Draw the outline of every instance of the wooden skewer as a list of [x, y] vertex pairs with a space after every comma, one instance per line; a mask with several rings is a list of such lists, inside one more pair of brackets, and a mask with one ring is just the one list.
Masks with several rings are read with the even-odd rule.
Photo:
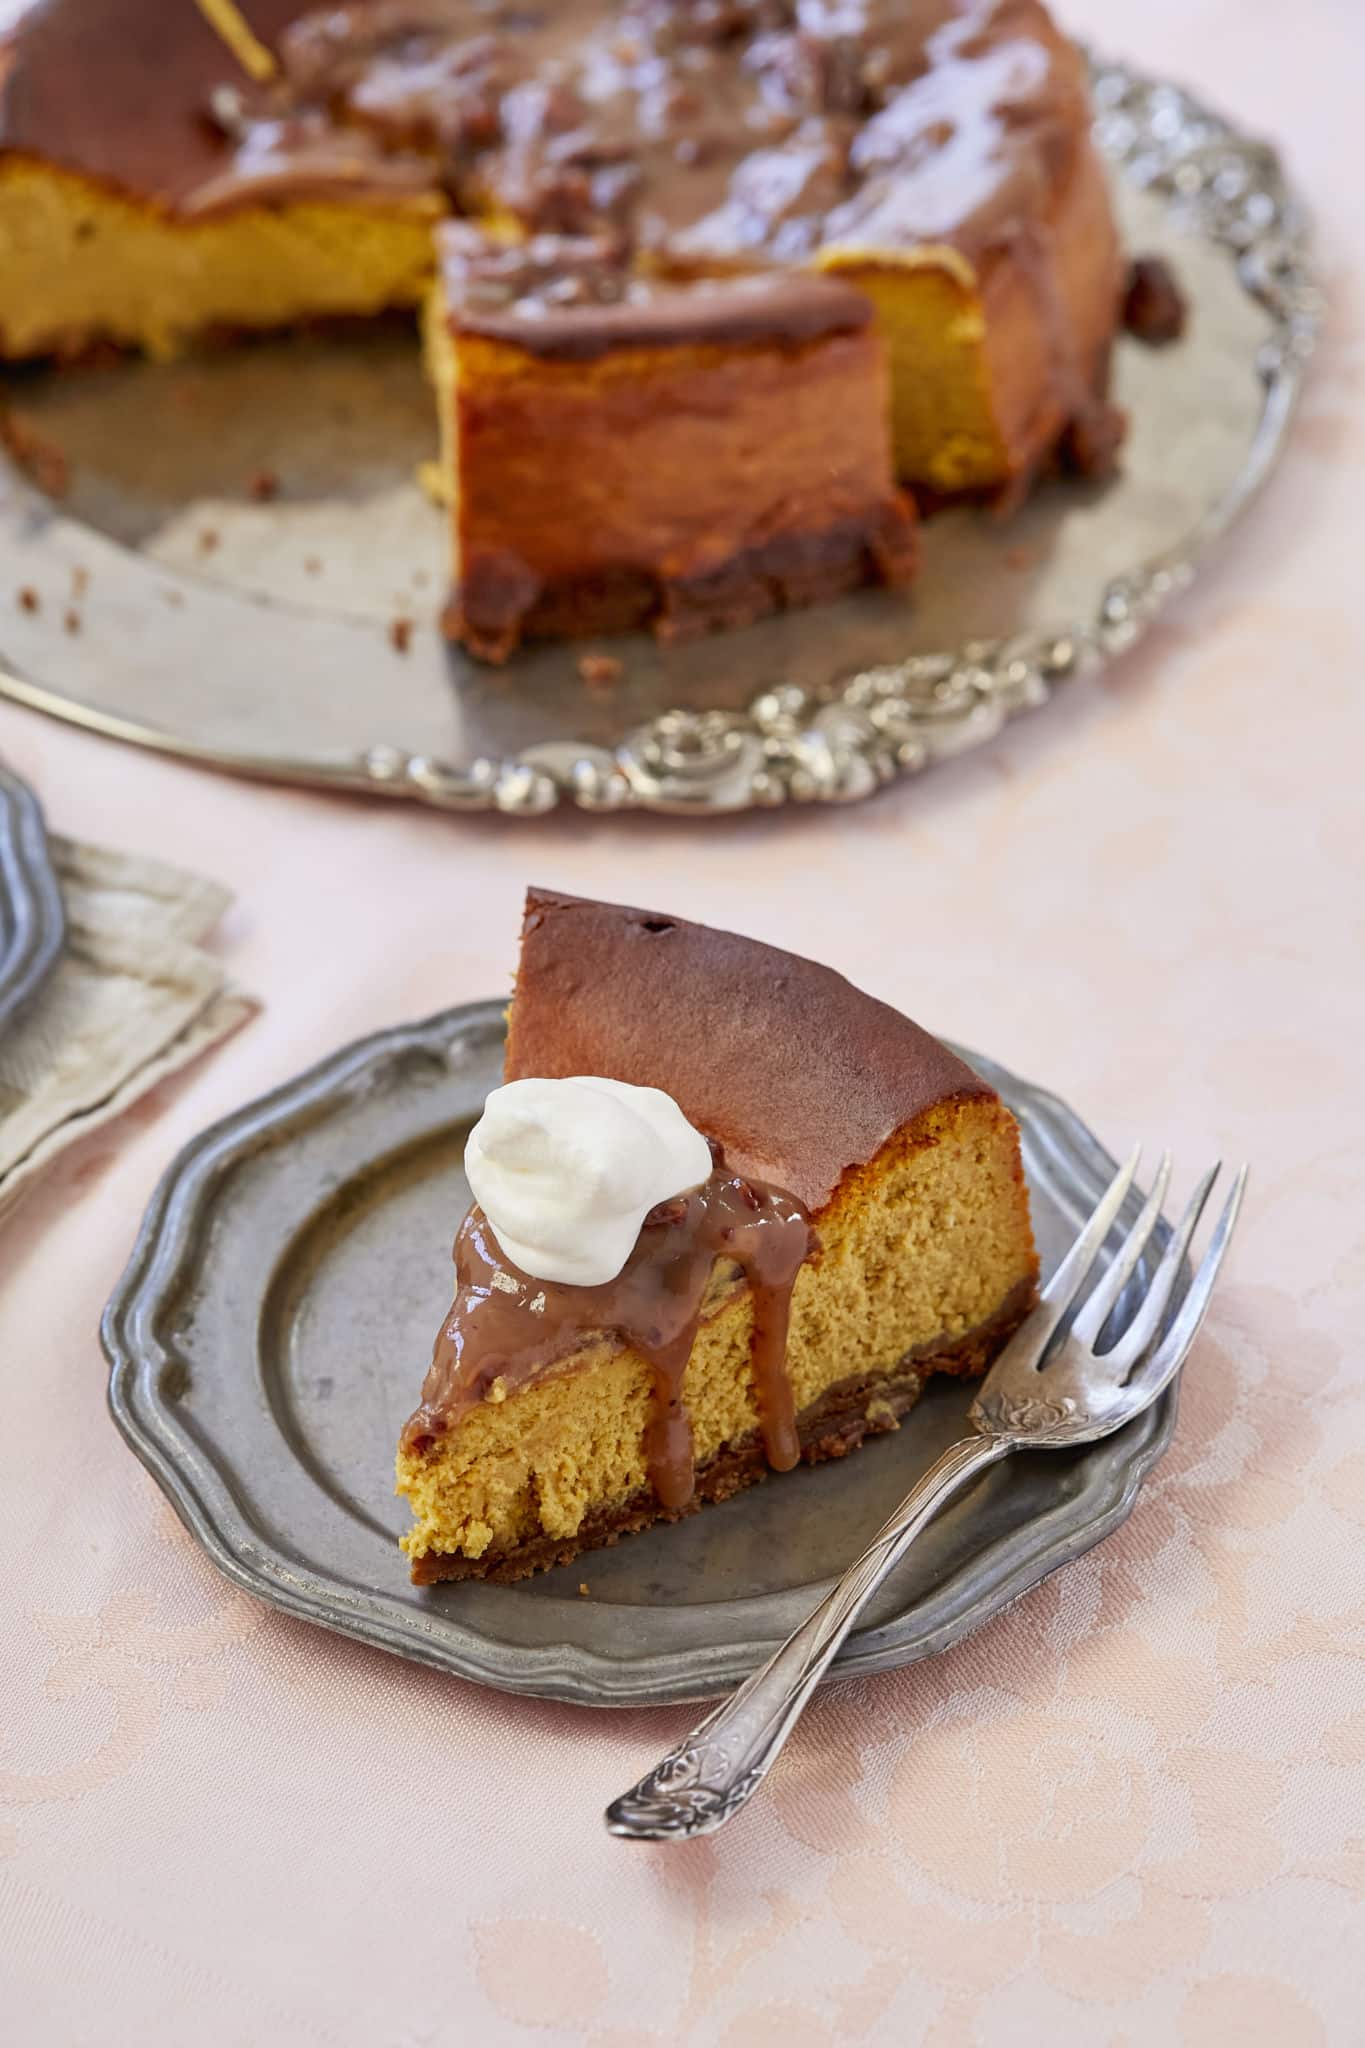
[[277, 75], [278, 65], [273, 53], [257, 38], [234, 0], [196, 0], [199, 10], [209, 25], [221, 38], [243, 70], [257, 83], [264, 83]]

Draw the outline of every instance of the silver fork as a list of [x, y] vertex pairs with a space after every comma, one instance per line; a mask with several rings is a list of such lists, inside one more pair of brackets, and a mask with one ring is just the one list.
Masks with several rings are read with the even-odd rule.
[[1240, 1207], [1247, 1169], [1239, 1170], [1199, 1267], [1162, 1334], [1190, 1242], [1220, 1168], [1212, 1167], [1198, 1183], [1127, 1328], [1103, 1351], [1096, 1348], [1160, 1216], [1170, 1177], [1170, 1155], [1163, 1155], [1150, 1194], [1117, 1255], [1077, 1310], [1080, 1292], [1128, 1194], [1140, 1155], [1136, 1149], [1116, 1175], [1031, 1312], [995, 1363], [968, 1412], [973, 1434], [944, 1451], [808, 1619], [771, 1658], [605, 1813], [609, 1833], [633, 1840], [681, 1840], [718, 1831], [745, 1805], [767, 1775], [811, 1696], [867, 1601], [946, 1501], [986, 1468], [1019, 1449], [1065, 1448], [1107, 1436], [1146, 1409], [1176, 1377], [1203, 1319]]

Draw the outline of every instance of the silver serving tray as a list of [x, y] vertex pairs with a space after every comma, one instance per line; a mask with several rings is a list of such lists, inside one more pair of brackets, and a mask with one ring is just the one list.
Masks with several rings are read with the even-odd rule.
[[[1129, 647], [1249, 499], [1278, 455], [1320, 319], [1302, 218], [1274, 154], [1174, 86], [1102, 63], [1094, 67], [1098, 139], [1112, 166], [1127, 246], [1170, 256], [1192, 307], [1188, 339], [1158, 353], [1123, 339], [1115, 357], [1116, 395], [1133, 420], [1120, 477], [1107, 488], [1051, 484], [1007, 523], [961, 509], [927, 523], [923, 580], [912, 596], [874, 592], [663, 654], [642, 637], [596, 643], [623, 660], [623, 680], [607, 695], [585, 690], [571, 647], [540, 648], [493, 672], [446, 647], [432, 623], [445, 574], [445, 525], [413, 481], [416, 465], [434, 452], [431, 408], [410, 334], [280, 342], [163, 366], [132, 363], [82, 375], [32, 374], [0, 382], [19, 416], [71, 459], [71, 492], [53, 503], [0, 461], [0, 692], [113, 736], [252, 775], [402, 796], [453, 810], [538, 814], [557, 804], [709, 813], [795, 801], [847, 801], [980, 742], [1084, 669]], [[284, 481], [278, 502], [254, 503], [248, 480], [268, 469]], [[7, 592], [30, 586], [40, 609], [8, 613]], [[398, 619], [414, 622], [405, 652], [390, 637]]]
[[0, 767], [0, 1034], [40, 986], [61, 954], [65, 925], [60, 889], [50, 860], [42, 814], [35, 797], [17, 777]]
[[[393, 1452], [453, 1288], [449, 1244], [470, 1197], [460, 1168], [465, 1137], [502, 1069], [503, 1004], [489, 1001], [365, 1039], [210, 1129], [187, 1147], [164, 1177], [103, 1323], [114, 1420], [206, 1551], [235, 1584], [294, 1615], [493, 1687], [596, 1706], [701, 1698], [733, 1684], [792, 1629], [946, 1443], [962, 1432], [970, 1390], [950, 1379], [933, 1384], [903, 1428], [843, 1460], [774, 1479], [683, 1523], [643, 1533], [518, 1586], [412, 1587], [396, 1541], [408, 1511], [392, 1494]], [[927, 1531], [844, 1649], [835, 1671], [846, 1676], [892, 1667], [944, 1648], [1121, 1523], [1174, 1428], [1174, 1394], [1117, 1435], [1076, 1453], [1021, 1456], [986, 1477]], [[986, 1060], [968, 1055], [1017, 1113], [1043, 1265], [1051, 1269], [1113, 1171], [1113, 1162], [1069, 1108]]]

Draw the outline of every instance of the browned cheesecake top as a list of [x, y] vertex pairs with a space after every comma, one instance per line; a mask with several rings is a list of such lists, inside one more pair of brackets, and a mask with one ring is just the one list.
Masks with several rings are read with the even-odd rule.
[[173, 212], [195, 214], [287, 195], [320, 190], [444, 192], [458, 210], [503, 218], [532, 233], [612, 234], [668, 270], [802, 263], [828, 244], [953, 242], [978, 260], [1010, 245], [1047, 210], [1087, 130], [1083, 64], [1036, 0], [367, 0], [311, 11], [294, 0], [238, 0], [244, 18], [281, 67], [273, 83], [253, 86], [192, 0], [31, 0], [0, 49], [0, 145], [78, 171]]
[[[0, 45], [0, 151], [11, 149], [121, 189], [134, 197], [172, 209], [224, 171], [232, 153], [223, 132], [208, 118], [215, 87], [245, 82], [230, 53], [191, 0], [31, 0]], [[267, 44], [301, 11], [298, 0], [247, 0], [246, 14]]]
[[735, 1170], [783, 1187], [817, 1218], [848, 1168], [869, 1162], [899, 1127], [945, 1098], [991, 1097], [993, 1090], [936, 1039], [829, 968], [747, 938], [653, 913], [533, 890], [527, 896], [521, 955], [505, 1065], [506, 1078], [598, 1076], [665, 1089], [697, 1128], [719, 1143]]

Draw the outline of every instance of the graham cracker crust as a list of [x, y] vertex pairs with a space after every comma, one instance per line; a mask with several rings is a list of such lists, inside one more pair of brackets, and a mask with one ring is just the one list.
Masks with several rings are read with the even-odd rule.
[[[902, 1360], [894, 1373], [854, 1377], [833, 1386], [797, 1418], [803, 1465], [846, 1456], [869, 1437], [897, 1428], [934, 1373], [967, 1378], [980, 1376], [1034, 1304], [1037, 1290], [1031, 1279], [1013, 1289], [994, 1316], [949, 1345], [926, 1346]], [[421, 1585], [476, 1579], [505, 1585], [573, 1560], [585, 1551], [614, 1545], [621, 1537], [662, 1522], [677, 1522], [709, 1502], [719, 1502], [771, 1476], [757, 1429], [698, 1466], [693, 1497], [682, 1509], [666, 1510], [650, 1489], [643, 1489], [620, 1507], [592, 1512], [571, 1537], [536, 1536], [508, 1551], [472, 1558], [454, 1553], [429, 1552], [412, 1560], [411, 1582]]]
[[919, 563], [918, 544], [913, 518], [903, 494], [895, 491], [882, 506], [870, 508], [865, 518], [843, 522], [814, 534], [777, 536], [740, 551], [725, 566], [704, 575], [677, 578], [626, 565], [607, 565], [538, 589], [501, 560], [474, 560], [443, 613], [443, 630], [485, 661], [503, 663], [523, 640], [568, 639], [649, 628], [661, 642], [677, 642], [748, 624], [774, 611], [826, 602], [867, 585], [901, 586], [911, 581]]

